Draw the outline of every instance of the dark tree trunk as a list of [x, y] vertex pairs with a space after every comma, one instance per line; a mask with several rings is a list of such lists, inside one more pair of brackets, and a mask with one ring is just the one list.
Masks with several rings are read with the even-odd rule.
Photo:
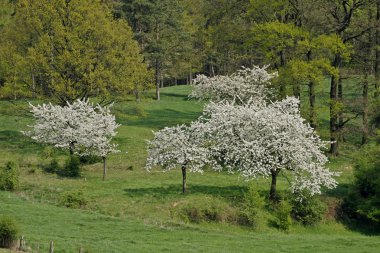
[[269, 200], [273, 202], [277, 202], [278, 201], [278, 197], [276, 188], [277, 178], [279, 171], [280, 170], [272, 170], [271, 173], [272, 180], [271, 181], [271, 185], [269, 197]]
[[[286, 87], [284, 82], [281, 82], [280, 84], [279, 91], [280, 99], [284, 99], [286, 96]], [[285, 57], [284, 51], [280, 51], [280, 67], [284, 67], [286, 62]]]
[[74, 150], [75, 146], [74, 142], [70, 142], [69, 145], [69, 150], [70, 156], [73, 156], [74, 154]]
[[368, 141], [368, 136], [369, 132], [368, 127], [368, 73], [365, 74], [365, 78], [363, 81], [363, 89], [362, 93], [363, 105], [363, 113], [362, 117], [363, 125], [363, 130], [362, 143], [363, 145], [367, 143]]
[[375, 62], [374, 66], [375, 76], [375, 96], [376, 98], [379, 96], [380, 92], [380, 46], [380, 0], [377, 0], [376, 3], [376, 21], [377, 27], [375, 37], [375, 41], [377, 46], [375, 48]]
[[160, 101], [160, 78], [159, 63], [157, 58], [155, 61], [155, 75], [156, 91], [156, 100]]
[[182, 165], [181, 169], [182, 171], [182, 182], [183, 180], [182, 189], [182, 193], [186, 193], [187, 186], [186, 183], [186, 165]]
[[106, 169], [106, 157], [102, 157], [103, 163], [103, 179], [102, 177], [103, 181], [106, 179], [107, 170]]
[[192, 85], [193, 83], [193, 77], [192, 68], [190, 65], [189, 78], [189, 84]]
[[315, 84], [312, 82], [311, 82], [308, 84], [309, 90], [308, 92], [310, 109], [309, 113], [310, 123], [311, 127], [316, 128], [317, 124], [315, 105]]
[[[341, 131], [343, 127], [344, 123], [344, 118], [343, 111], [341, 110], [339, 110], [338, 115], [338, 135], [339, 141], [344, 141], [344, 136], [343, 131]], [[343, 81], [341, 77], [341, 75], [339, 75], [338, 82], [338, 99], [337, 99], [339, 103], [343, 103]]]
[[[338, 113], [336, 110], [336, 104], [338, 101], [337, 93], [338, 89], [338, 83], [339, 77], [333, 76], [331, 77], [330, 90], [330, 139], [331, 143], [330, 152], [332, 155], [337, 156], [338, 154]], [[341, 59], [340, 55], [336, 55], [334, 61], [333, 66], [339, 68], [341, 64]]]

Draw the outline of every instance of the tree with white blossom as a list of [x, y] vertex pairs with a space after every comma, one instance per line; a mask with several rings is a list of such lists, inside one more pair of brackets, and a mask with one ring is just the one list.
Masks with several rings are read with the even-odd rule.
[[259, 100], [267, 99], [272, 93], [270, 86], [270, 81], [277, 76], [277, 72], [273, 73], [268, 73], [267, 66], [261, 67], [255, 66], [252, 68], [244, 68], [231, 75], [219, 75], [212, 77], [208, 77], [204, 75], [198, 75], [193, 82], [193, 90], [189, 96], [191, 98], [196, 98], [202, 100], [206, 100], [217, 101], [226, 100], [230, 101], [234, 100], [240, 102], [245, 102], [252, 99]]
[[35, 106], [30, 103], [31, 111], [35, 119], [35, 123], [30, 131], [24, 131], [23, 133], [38, 142], [53, 145], [58, 148], [69, 149], [70, 155], [77, 154], [81, 156], [88, 155], [94, 155], [102, 157], [103, 161], [103, 179], [105, 179], [106, 173], [106, 157], [111, 153], [119, 152], [116, 144], [111, 143], [112, 138], [116, 135], [116, 128], [120, 126], [115, 122], [115, 116], [110, 113], [110, 106], [103, 107], [99, 105], [95, 106], [87, 100], [77, 100], [71, 104], [68, 103], [64, 106], [54, 105], [50, 103]]
[[215, 156], [229, 171], [238, 171], [243, 176], [249, 179], [259, 177], [271, 177], [270, 199], [275, 201], [277, 177], [279, 173], [287, 171], [291, 173], [291, 191], [307, 189], [312, 195], [321, 193], [321, 187], [334, 188], [337, 184], [334, 178], [336, 173], [329, 171], [325, 166], [328, 160], [322, 151], [326, 145], [300, 115], [298, 99], [290, 97], [282, 101], [267, 104], [257, 103], [253, 100], [240, 104], [232, 102], [225, 102], [211, 103], [207, 106], [201, 119], [204, 125], [203, 129], [208, 132], [203, 134], [210, 138], [212, 154], [220, 154]]
[[148, 142], [148, 156], [146, 165], [146, 169], [149, 171], [155, 166], [162, 166], [165, 170], [169, 170], [180, 167], [182, 172], [182, 192], [186, 193], [186, 173], [188, 168], [192, 172], [203, 172], [203, 168], [208, 164], [214, 164], [213, 160], [211, 160], [208, 154], [209, 150], [207, 140], [203, 134], [207, 131], [203, 130], [204, 124], [195, 120], [190, 126], [183, 125], [179, 125], [172, 127], [167, 127], [154, 133], [154, 138]]

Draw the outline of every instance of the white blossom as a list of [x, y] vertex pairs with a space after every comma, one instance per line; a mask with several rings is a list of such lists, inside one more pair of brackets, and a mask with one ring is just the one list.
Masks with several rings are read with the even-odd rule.
[[23, 132], [25, 134], [38, 142], [54, 145], [55, 147], [67, 149], [80, 155], [94, 155], [104, 157], [111, 153], [118, 152], [116, 144], [112, 144], [111, 140], [116, 134], [115, 129], [120, 126], [115, 122], [115, 118], [110, 112], [110, 106], [103, 107], [99, 105], [95, 106], [87, 100], [78, 100], [70, 104], [68, 102], [66, 106], [52, 105], [51, 103], [34, 106], [30, 103], [31, 111], [35, 119], [35, 123], [32, 130]]
[[229, 100], [241, 101], [256, 100], [261, 101], [266, 98], [271, 94], [271, 90], [269, 88], [270, 82], [273, 77], [277, 76], [277, 73], [271, 74], [267, 72], [267, 65], [262, 68], [255, 66], [252, 69], [248, 68], [243, 68], [237, 72], [229, 76], [220, 75], [213, 77], [208, 77], [204, 75], [199, 75], [194, 79], [193, 86], [193, 90], [189, 97], [204, 100], [210, 100], [214, 101]]
[[337, 174], [329, 171], [325, 166], [328, 160], [322, 151], [327, 143], [321, 140], [310, 125], [305, 123], [299, 112], [299, 100], [291, 97], [284, 100], [266, 105], [249, 102], [242, 104], [237, 104], [233, 102], [225, 102], [211, 103], [207, 106], [201, 119], [207, 131], [204, 135], [209, 137], [212, 144], [210, 148], [215, 157], [230, 171], [239, 171], [245, 178], [268, 177], [273, 173], [285, 170], [290, 171], [293, 176], [291, 187], [292, 191], [307, 189], [313, 194], [320, 194], [322, 185], [328, 188], [334, 188], [337, 183], [333, 177]]
[[203, 172], [203, 168], [208, 164], [213, 164], [213, 163], [208, 154], [208, 144], [204, 134], [206, 131], [202, 128], [206, 125], [198, 121], [194, 121], [190, 126], [183, 125], [179, 125], [172, 127], [167, 127], [154, 133], [154, 138], [148, 142], [148, 156], [146, 166], [146, 170], [151, 170], [153, 166], [161, 166], [166, 170], [170, 170], [180, 166], [184, 166], [192, 172]]

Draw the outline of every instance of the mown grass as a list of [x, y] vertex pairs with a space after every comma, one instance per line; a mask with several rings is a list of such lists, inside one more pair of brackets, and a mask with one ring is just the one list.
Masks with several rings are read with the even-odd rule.
[[[0, 214], [12, 215], [18, 219], [23, 233], [32, 247], [39, 243], [42, 251], [46, 251], [50, 240], [54, 240], [57, 252], [75, 252], [82, 246], [94, 252], [148, 252], [152, 251], [219, 252], [375, 252], [380, 243], [379, 237], [362, 235], [365, 230], [349, 229], [346, 225], [336, 221], [333, 217], [328, 217], [318, 226], [305, 228], [299, 225], [293, 225], [289, 233], [280, 232], [266, 223], [254, 231], [248, 228], [224, 223], [209, 223], [193, 224], [185, 223], [173, 214], [181, 203], [209, 197], [217, 197], [233, 206], [239, 204], [248, 184], [239, 175], [207, 171], [203, 174], [189, 174], [188, 179], [188, 194], [181, 195], [181, 176], [179, 170], [164, 172], [158, 169], [148, 172], [144, 169], [146, 154], [146, 141], [153, 136], [152, 131], [177, 124], [187, 123], [199, 116], [203, 107], [202, 103], [188, 100], [187, 95], [190, 91], [188, 86], [168, 87], [162, 90], [162, 100], [158, 102], [148, 98], [139, 103], [129, 100], [116, 103], [113, 110], [121, 126], [115, 139], [123, 152], [110, 157], [108, 164], [109, 172], [106, 182], [101, 180], [101, 164], [85, 165], [82, 178], [76, 179], [64, 178], [42, 172], [40, 164], [45, 164], [51, 159], [48, 154], [49, 149], [34, 142], [20, 133], [33, 120], [28, 114], [26, 101], [11, 102], [0, 101], [0, 166], [11, 160], [17, 161], [21, 167], [21, 188], [15, 193], [0, 192]], [[349, 140], [342, 147], [343, 156], [332, 160], [330, 166], [333, 170], [342, 171], [341, 184], [337, 189], [325, 193], [324, 199], [338, 199], [345, 195], [352, 176], [351, 157], [346, 150], [357, 149], [357, 142]], [[82, 210], [69, 209], [61, 206], [60, 199], [63, 194], [75, 190], [80, 190], [88, 200], [88, 205]], [[328, 111], [326, 107], [327, 92], [323, 91], [328, 85], [318, 87], [322, 95], [316, 99], [319, 105], [320, 125], [318, 130], [325, 139], [328, 134]], [[260, 179], [253, 183], [259, 192], [267, 194], [269, 187], [269, 180]], [[65, 151], [56, 151], [54, 155], [62, 162], [67, 156]], [[289, 184], [282, 178], [279, 183], [280, 192], [285, 190]], [[359, 122], [352, 121], [353, 126]]]

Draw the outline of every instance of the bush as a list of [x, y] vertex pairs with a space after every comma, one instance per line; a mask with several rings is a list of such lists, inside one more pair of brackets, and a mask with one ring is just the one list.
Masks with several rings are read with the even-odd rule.
[[88, 201], [86, 197], [84, 196], [82, 191], [71, 191], [62, 194], [60, 204], [66, 207], [71, 208], [83, 208], [87, 205]]
[[197, 223], [204, 222], [227, 222], [236, 223], [237, 217], [236, 210], [234, 209], [221, 199], [217, 198], [205, 197], [207, 198], [197, 199], [187, 203], [179, 208], [178, 214], [183, 220]]
[[380, 224], [380, 144], [374, 144], [372, 145], [368, 145], [362, 149], [355, 159], [355, 174], [354, 172], [355, 179], [349, 193], [348, 197], [345, 198], [342, 208], [347, 216], [355, 218], [360, 218], [360, 217], [368, 219], [373, 222]]
[[259, 218], [258, 216], [265, 204], [265, 201], [263, 197], [259, 195], [259, 194], [255, 188], [251, 185], [248, 189], [248, 190], [244, 195], [243, 199], [243, 203], [238, 215], [239, 216], [238, 220], [239, 224], [244, 225], [252, 226], [253, 227], [257, 227], [258, 225]]
[[102, 162], [102, 158], [98, 156], [89, 155], [87, 156], [80, 156], [79, 159], [81, 164], [93, 164], [97, 163]]
[[312, 196], [307, 192], [302, 193], [302, 199], [299, 198], [299, 194], [296, 193], [293, 197], [291, 202], [292, 206], [292, 210], [291, 212], [292, 216], [295, 220], [300, 222], [305, 225], [314, 225], [320, 222], [323, 218], [325, 214], [326, 210], [326, 205], [320, 200], [318, 196]]
[[13, 244], [14, 242], [17, 238], [19, 231], [19, 229], [16, 223], [13, 218], [7, 217], [1, 217], [0, 220], [0, 248], [10, 248]]
[[291, 212], [292, 208], [289, 202], [285, 200], [281, 200], [277, 205], [275, 208], [275, 216], [274, 225], [278, 228], [285, 231], [289, 230], [290, 227], [292, 223], [291, 216]]
[[6, 167], [1, 168], [0, 175], [0, 189], [3, 190], [13, 191], [14, 190], [19, 186], [19, 171], [18, 166], [16, 163], [12, 162], [8, 162], [5, 166]]
[[63, 168], [59, 173], [60, 175], [68, 177], [79, 177], [81, 174], [80, 160], [79, 160], [78, 156], [76, 156], [72, 155], [68, 160], [67, 159], [65, 165]]
[[52, 159], [48, 165], [43, 166], [43, 170], [48, 173], [56, 173], [60, 171], [61, 169], [61, 168], [56, 158], [55, 158], [53, 159]]

